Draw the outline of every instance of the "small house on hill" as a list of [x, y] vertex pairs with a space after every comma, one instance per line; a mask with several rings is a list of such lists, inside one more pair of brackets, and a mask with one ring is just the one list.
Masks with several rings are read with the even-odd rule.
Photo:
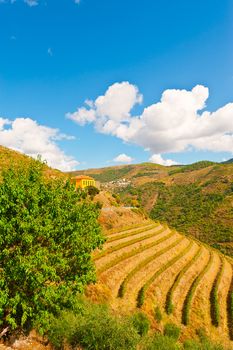
[[81, 175], [79, 176], [73, 177], [72, 180], [73, 181], [75, 182], [75, 188], [78, 189], [76, 188], [81, 188], [83, 189], [89, 186], [93, 186], [96, 187], [96, 183], [94, 179], [91, 177], [85, 175]]

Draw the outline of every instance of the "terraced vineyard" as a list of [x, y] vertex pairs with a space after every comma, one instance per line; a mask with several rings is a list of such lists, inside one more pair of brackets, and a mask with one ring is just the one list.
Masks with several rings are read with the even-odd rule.
[[[227, 345], [233, 345], [233, 261], [198, 241], [180, 234], [158, 223], [150, 222], [118, 232], [110, 232], [103, 250], [95, 252], [94, 257], [97, 269], [98, 283], [92, 288], [108, 290], [108, 301], [114, 309], [122, 313], [129, 313], [140, 307], [150, 318], [154, 327], [161, 329], [164, 323], [171, 321], [181, 325], [183, 337], [194, 336], [197, 330], [204, 327], [213, 339], [220, 340]], [[155, 311], [158, 307], [162, 313], [162, 323], [156, 320]]]

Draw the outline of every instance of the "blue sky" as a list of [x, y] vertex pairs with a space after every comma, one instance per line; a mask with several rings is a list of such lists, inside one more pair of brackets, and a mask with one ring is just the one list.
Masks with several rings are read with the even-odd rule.
[[[39, 153], [53, 166], [66, 170], [105, 166], [150, 160], [166, 164], [173, 164], [169, 160], [180, 163], [189, 163], [203, 159], [219, 161], [232, 157], [233, 151], [233, 4], [232, 0], [144, 0], [82, 0], [78, 3], [73, 0], [0, 0], [0, 144], [13, 148], [33, 156]], [[104, 110], [95, 99], [104, 95]], [[161, 105], [158, 105], [164, 90], [169, 90]], [[208, 93], [203, 87], [192, 91], [196, 85], [208, 87]], [[84, 105], [87, 99], [93, 101], [91, 105]], [[118, 115], [118, 105], [123, 107]], [[208, 116], [201, 114], [206, 111], [210, 112]], [[92, 120], [88, 116], [88, 111], [92, 113]], [[135, 127], [136, 120], [141, 122]], [[114, 126], [108, 127], [114, 120]], [[80, 118], [80, 107], [83, 114]]]

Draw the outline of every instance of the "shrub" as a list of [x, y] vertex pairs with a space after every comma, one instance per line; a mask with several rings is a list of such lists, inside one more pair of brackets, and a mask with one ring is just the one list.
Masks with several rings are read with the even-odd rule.
[[201, 345], [200, 343], [194, 340], [186, 340], [184, 343], [184, 350], [202, 350]]
[[155, 335], [154, 337], [150, 339], [151, 338], [146, 339], [144, 343], [141, 347], [142, 350], [179, 350], [181, 349], [179, 345], [170, 337], [161, 335]]
[[218, 296], [218, 290], [219, 286], [222, 276], [224, 269], [224, 261], [222, 257], [220, 268], [216, 277], [214, 281], [210, 295], [211, 317], [212, 324], [217, 327], [219, 326], [220, 322], [220, 308]]
[[138, 312], [133, 315], [131, 319], [133, 324], [137, 331], [140, 336], [143, 336], [147, 334], [150, 327], [150, 322], [148, 318], [144, 313], [140, 312]]
[[169, 337], [175, 340], [176, 342], [179, 338], [180, 334], [180, 328], [174, 324], [172, 323], [167, 323], [164, 328], [164, 335]]
[[140, 308], [143, 306], [145, 298], [145, 290], [143, 286], [139, 291], [137, 297], [137, 307]]
[[154, 315], [154, 317], [157, 322], [161, 322], [162, 320], [162, 314], [160, 309], [157, 305], [155, 308]]
[[203, 340], [200, 342], [193, 340], [189, 340], [185, 341], [183, 346], [184, 348], [184, 350], [227, 350], [227, 348], [225, 348], [221, 345], [219, 344], [213, 343], [207, 338], [204, 340]]
[[117, 317], [112, 315], [106, 306], [101, 305], [85, 304], [83, 310], [76, 314], [68, 312], [63, 312], [57, 320], [55, 318], [49, 333], [49, 338], [53, 345], [58, 349], [63, 349], [64, 344], [67, 344], [73, 347], [80, 346], [85, 349], [94, 350], [126, 350], [135, 350], [140, 338], [137, 331], [133, 325], [130, 319]]
[[91, 259], [91, 254], [93, 250], [101, 245], [104, 241], [99, 225], [97, 221], [99, 213], [95, 205], [82, 199], [82, 193], [74, 190], [73, 186], [63, 179], [43, 180], [43, 165], [38, 161], [31, 161], [30, 166], [24, 169], [11, 169], [4, 173], [0, 187], [0, 324], [4, 327], [29, 329], [35, 327], [43, 331], [48, 325], [50, 316], [65, 308], [71, 308], [78, 292], [82, 292], [86, 284], [95, 281], [95, 269]]
[[92, 199], [100, 192], [99, 189], [94, 186], [88, 186], [87, 189], [88, 194]]

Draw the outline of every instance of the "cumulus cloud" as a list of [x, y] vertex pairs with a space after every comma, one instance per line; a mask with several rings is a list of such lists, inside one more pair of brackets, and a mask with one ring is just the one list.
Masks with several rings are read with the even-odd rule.
[[72, 113], [67, 113], [67, 117], [72, 120], [81, 125], [84, 125], [88, 123], [95, 123], [97, 130], [104, 133], [109, 134], [114, 134], [117, 127], [118, 126], [128, 122], [129, 124], [131, 117], [130, 112], [133, 107], [138, 103], [142, 103], [142, 95], [139, 94], [137, 87], [127, 82], [123, 82], [121, 83], [116, 83], [109, 87], [106, 92], [103, 96], [99, 96], [95, 101], [89, 100], [85, 101], [86, 106], [79, 108], [76, 112]]
[[37, 0], [24, 0], [24, 1], [27, 5], [31, 7], [36, 6], [38, 5], [39, 1]]
[[38, 155], [41, 155], [43, 160], [46, 160], [49, 166], [65, 171], [70, 171], [75, 169], [79, 163], [74, 158], [67, 155], [60, 149], [57, 143], [58, 140], [68, 140], [73, 139], [73, 137], [60, 133], [58, 129], [56, 129], [40, 125], [35, 121], [29, 118], [17, 118], [12, 121], [5, 118], [0, 118], [0, 144], [4, 146], [26, 154], [36, 159]]
[[67, 117], [79, 124], [84, 125], [88, 123], [93, 123], [97, 131], [115, 136], [126, 142], [137, 144], [148, 150], [153, 154], [174, 153], [193, 149], [217, 152], [229, 152], [233, 153], [233, 103], [229, 103], [215, 111], [211, 112], [206, 110], [206, 102], [209, 96], [209, 91], [207, 87], [200, 85], [195, 86], [192, 90], [170, 89], [164, 91], [160, 100], [145, 108], [140, 115], [133, 115], [132, 110], [137, 104], [142, 102], [142, 96], [139, 92], [137, 87], [127, 82], [116, 83], [109, 87], [104, 95], [99, 97], [94, 101], [89, 100], [84, 107], [79, 108], [76, 112], [67, 114]]
[[[36, 6], [39, 4], [39, 0], [23, 0], [24, 3], [31, 7]], [[0, 0], [0, 4], [3, 3], [8, 3], [13, 4], [18, 0]]]
[[112, 160], [115, 162], [122, 163], [131, 163], [133, 160], [133, 158], [123, 153], [124, 154], [120, 154]]
[[166, 159], [162, 158], [161, 154], [154, 154], [150, 157], [149, 161], [153, 163], [159, 164], [165, 166], [177, 165], [178, 163], [175, 161], [170, 159]]

